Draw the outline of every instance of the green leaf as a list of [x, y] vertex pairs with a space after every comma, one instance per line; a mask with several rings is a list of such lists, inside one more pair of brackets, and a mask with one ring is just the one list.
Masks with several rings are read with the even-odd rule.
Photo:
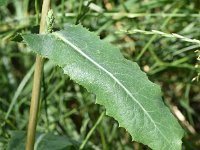
[[0, 0], [0, 6], [5, 5], [7, 4], [7, 0]]
[[77, 26], [67, 26], [64, 30], [45, 35], [28, 34], [23, 36], [25, 41], [33, 51], [53, 61], [57, 65], [61, 66], [66, 74], [70, 76], [74, 80], [81, 85], [85, 87], [88, 91], [96, 94], [98, 104], [104, 105], [107, 111], [107, 115], [111, 116], [117, 120], [120, 126], [125, 128], [131, 135], [133, 140], [143, 143], [156, 150], [181, 150], [181, 139], [183, 136], [183, 131], [178, 122], [165, 105], [162, 100], [160, 87], [148, 80], [146, 74], [140, 70], [139, 66], [135, 63], [125, 59], [117, 48], [104, 41], [99, 39], [95, 34], [90, 32], [81, 26]]
[[14, 150], [12, 149], [17, 150], [21, 150], [25, 149], [25, 140], [26, 132], [20, 131], [12, 131], [11, 134], [11, 138], [8, 144], [8, 148], [6, 149], [10, 150]]
[[[80, 145], [81, 144], [77, 142], [73, 140], [72, 140], [65, 136], [54, 135], [50, 133], [43, 134], [41, 133], [37, 133], [36, 136], [35, 145], [35, 149], [38, 150], [78, 150]], [[8, 150], [23, 150], [25, 149], [26, 133], [25, 131], [12, 131], [11, 134], [11, 138], [8, 145]], [[86, 147], [88, 148], [86, 149], [92, 149], [90, 148]]]

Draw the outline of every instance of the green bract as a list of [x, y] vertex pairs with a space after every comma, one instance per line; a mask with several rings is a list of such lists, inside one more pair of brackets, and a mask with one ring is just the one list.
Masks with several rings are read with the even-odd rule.
[[28, 34], [23, 36], [25, 41], [33, 51], [53, 61], [57, 65], [63, 68], [64, 73], [68, 75], [79, 84], [85, 87], [90, 92], [96, 94], [98, 104], [105, 106], [108, 115], [113, 117], [118, 121], [120, 126], [125, 128], [131, 135], [134, 140], [145, 144], [155, 150], [181, 150], [181, 139], [183, 136], [183, 131], [175, 118], [163, 102], [161, 96], [161, 91], [159, 86], [149, 81], [145, 73], [140, 70], [139, 66], [135, 63], [125, 59], [117, 48], [106, 42], [98, 38], [95, 34], [90, 32], [79, 25], [75, 26], [71, 26], [67, 26], [64, 30], [45, 35]]

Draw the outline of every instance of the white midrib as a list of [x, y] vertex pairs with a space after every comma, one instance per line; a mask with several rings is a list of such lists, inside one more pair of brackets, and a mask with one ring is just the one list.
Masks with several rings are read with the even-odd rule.
[[99, 64], [96, 62], [86, 54], [78, 47], [64, 37], [63, 36], [63, 35], [57, 32], [56, 32], [52, 33], [52, 34], [63, 41], [69, 45], [84, 57], [94, 64], [96, 66], [102, 70], [110, 76], [114, 81], [120, 85], [120, 87], [122, 87], [129, 96], [137, 103], [148, 117], [154, 125], [157, 130], [158, 130], [168, 143], [170, 143], [166, 136], [163, 134], [157, 126], [152, 118], [145, 109], [136, 99], [126, 87], [111, 73]]

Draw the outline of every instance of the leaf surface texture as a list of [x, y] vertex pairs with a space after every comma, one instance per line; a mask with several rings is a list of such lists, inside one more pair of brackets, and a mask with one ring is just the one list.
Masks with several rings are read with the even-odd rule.
[[178, 122], [165, 105], [162, 100], [160, 87], [149, 80], [144, 72], [142, 72], [137, 64], [126, 59], [121, 54], [119, 49], [104, 41], [99, 39], [100, 38], [80, 25], [71, 25], [60, 31], [45, 35], [29, 34], [24, 35], [23, 37], [25, 41], [33, 51], [53, 61], [57, 65], [63, 68], [65, 74], [69, 75], [75, 81], [86, 88], [90, 92], [96, 94], [98, 104], [105, 106], [107, 115], [111, 116], [119, 122], [120, 127], [124, 127], [131, 135], [133, 140], [143, 143], [155, 150], [181, 150], [181, 139], [183, 136], [183, 131]]

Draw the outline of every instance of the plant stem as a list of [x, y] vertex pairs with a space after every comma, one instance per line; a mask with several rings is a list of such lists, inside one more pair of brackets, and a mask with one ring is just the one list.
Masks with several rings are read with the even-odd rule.
[[38, 0], [35, 0], [35, 7], [36, 19], [36, 23], [38, 26], [39, 22], [39, 11], [38, 4]]
[[103, 118], [105, 114], [105, 111], [103, 111], [98, 119], [95, 124], [89, 132], [84, 140], [80, 146], [80, 148], [78, 149], [82, 150], [85, 146], [87, 142], [96, 128]]
[[[136, 61], [139, 61], [141, 57], [142, 57], [145, 52], [156, 38], [157, 38], [157, 35], [153, 35], [151, 38], [141, 51], [139, 55], [137, 56]], [[163, 30], [169, 22], [172, 17], [173, 16], [170, 16], [166, 18], [161, 27], [161, 30]], [[155, 60], [158, 64], [161, 64], [160, 60], [154, 52], [153, 50], [149, 49], [149, 51], [153, 56]], [[172, 14], [176, 14], [177, 13], [179, 9], [177, 7], [173, 12]]]
[[[37, 121], [38, 110], [39, 106], [40, 92], [41, 86], [40, 88], [42, 75], [43, 69], [43, 58], [38, 55], [36, 56], [35, 69], [33, 83], [32, 95], [31, 102], [29, 120], [27, 137], [26, 150], [33, 150], [34, 148], [35, 136]], [[45, 19], [47, 15], [50, 5], [50, 0], [44, 0], [43, 3], [42, 7], [42, 11], [40, 25], [40, 34], [44, 33], [45, 31]]]

